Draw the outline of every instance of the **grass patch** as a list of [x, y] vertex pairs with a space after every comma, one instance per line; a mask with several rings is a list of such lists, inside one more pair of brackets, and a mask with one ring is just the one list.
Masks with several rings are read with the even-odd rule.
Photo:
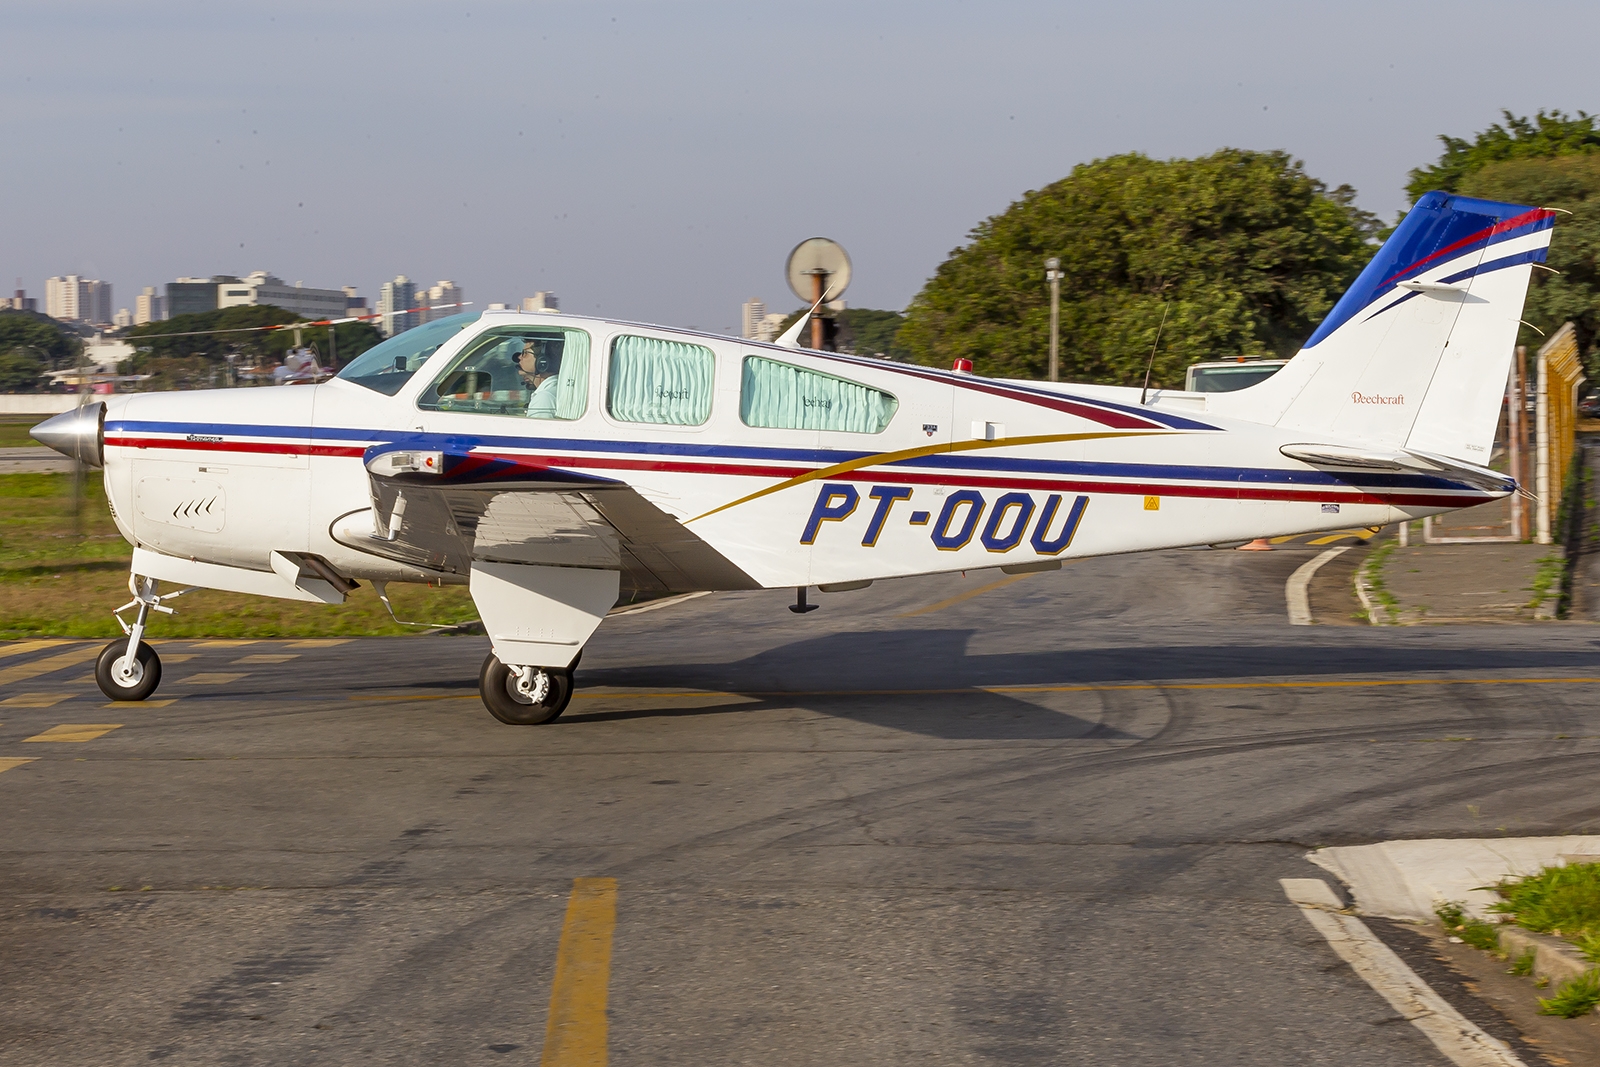
[[[71, 474], [0, 474], [0, 639], [44, 636], [110, 638], [121, 633], [110, 611], [129, 600], [127, 581], [132, 551], [110, 518], [99, 471], [85, 478], [84, 506], [76, 523], [71, 512]], [[194, 591], [171, 603], [178, 615], [152, 617], [152, 638], [361, 636], [415, 633], [419, 628], [396, 625], [365, 582], [343, 605], [331, 606], [205, 590]], [[478, 617], [465, 585], [434, 588], [396, 583], [388, 591], [401, 619], [449, 624], [468, 622]]]
[[1540, 999], [1540, 1014], [1572, 1018], [1578, 1017], [1593, 1011], [1600, 1002], [1600, 969], [1594, 969], [1564, 983], [1553, 997]]
[[1435, 911], [1447, 932], [1453, 934], [1472, 947], [1487, 951], [1499, 951], [1499, 933], [1496, 925], [1467, 916], [1460, 904], [1446, 902], [1436, 907]]
[[0, 448], [38, 447], [40, 443], [29, 436], [28, 429], [52, 416], [46, 415], [19, 417], [0, 419]]
[[1513, 917], [1517, 924], [1532, 931], [1572, 939], [1595, 960], [1600, 948], [1600, 862], [1548, 868], [1535, 875], [1502, 883], [1494, 888], [1502, 899], [1491, 906], [1492, 910]]
[[1547, 556], [1536, 561], [1537, 570], [1530, 589], [1532, 597], [1526, 606], [1531, 610], [1537, 610], [1545, 600], [1560, 596], [1560, 583], [1565, 563], [1564, 558], [1557, 556]]
[[1526, 977], [1533, 974], [1537, 956], [1537, 949], [1530, 947], [1513, 959], [1509, 972], [1514, 975]]
[[1383, 576], [1383, 568], [1397, 546], [1397, 541], [1388, 541], [1374, 550], [1362, 565], [1361, 572], [1369, 593], [1387, 615], [1391, 625], [1399, 621], [1399, 603], [1387, 586]]

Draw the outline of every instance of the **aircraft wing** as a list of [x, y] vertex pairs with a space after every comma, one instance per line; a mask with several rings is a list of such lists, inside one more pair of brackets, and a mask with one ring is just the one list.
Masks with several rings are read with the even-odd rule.
[[375, 450], [366, 458], [373, 508], [344, 516], [333, 524], [332, 536], [348, 547], [426, 569], [467, 576], [474, 561], [580, 567], [619, 570], [622, 576], [622, 599], [710, 589], [760, 588], [757, 583], [676, 519], [624, 483], [503, 458], [406, 449]]

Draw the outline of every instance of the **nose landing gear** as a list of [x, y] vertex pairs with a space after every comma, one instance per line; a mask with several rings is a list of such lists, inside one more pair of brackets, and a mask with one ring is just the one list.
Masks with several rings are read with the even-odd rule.
[[[121, 701], [142, 701], [155, 692], [161, 680], [161, 663], [154, 649], [142, 640], [151, 610], [173, 615], [174, 609], [161, 605], [162, 597], [156, 594], [156, 579], [130, 575], [129, 586], [134, 599], [116, 610], [114, 614], [127, 636], [126, 640], [113, 641], [103, 649], [97, 660], [95, 674], [97, 685], [108, 698]], [[122, 619], [121, 612], [137, 607], [135, 620], [131, 625]], [[168, 595], [167, 599], [180, 595], [188, 589]]]

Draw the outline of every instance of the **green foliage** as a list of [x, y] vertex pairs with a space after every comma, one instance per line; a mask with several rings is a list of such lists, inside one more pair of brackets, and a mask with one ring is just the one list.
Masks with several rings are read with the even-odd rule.
[[[296, 314], [271, 305], [249, 305], [185, 315], [132, 328], [125, 336], [138, 350], [131, 369], [138, 373], [164, 372], [193, 378], [199, 371], [182, 364], [165, 364], [160, 361], [192, 359], [223, 361], [231, 352], [247, 363], [280, 360], [294, 344], [295, 330], [264, 331], [251, 328], [304, 321]], [[337, 361], [342, 365], [383, 340], [379, 331], [367, 322], [352, 322], [333, 327], [337, 332]], [[301, 332], [304, 343], [315, 346], [326, 357], [330, 327], [309, 327]]]
[[1527, 977], [1533, 975], [1537, 957], [1537, 950], [1530, 946], [1513, 959], [1508, 972], [1518, 976]]
[[1537, 932], [1576, 937], [1588, 931], [1600, 931], [1600, 862], [1548, 868], [1534, 875], [1499, 884], [1495, 889], [1502, 899], [1491, 906], [1493, 911], [1514, 915], [1518, 925]]
[[[835, 316], [838, 323], [837, 346], [840, 351], [861, 355], [875, 356], [906, 361], [911, 354], [897, 342], [897, 335], [906, 318], [897, 311], [860, 308], [847, 308]], [[775, 336], [779, 336], [809, 309], [801, 307], [783, 319]], [[802, 333], [802, 345], [810, 345], [809, 333]]]
[[[1600, 366], [1595, 357], [1596, 340], [1600, 335], [1600, 152], [1546, 158], [1524, 158], [1487, 164], [1461, 180], [1459, 190], [1462, 194], [1508, 202], [1565, 209], [1572, 214], [1558, 216], [1552, 236], [1548, 265], [1560, 274], [1534, 269], [1523, 317], [1548, 336], [1568, 320], [1573, 321], [1591, 378]], [[1524, 326], [1519, 334], [1519, 342], [1536, 348], [1543, 340], [1536, 331]]]
[[1435, 910], [1447, 932], [1461, 938], [1468, 945], [1486, 951], [1499, 951], [1499, 935], [1495, 925], [1466, 916], [1461, 906], [1455, 903], [1441, 903]]
[[1066, 178], [1033, 192], [973, 229], [970, 243], [953, 251], [914, 300], [897, 339], [918, 362], [947, 365], [956, 357], [969, 357], [981, 375], [1040, 377], [1047, 362], [1049, 300], [1043, 260], [1052, 255], [1062, 259], [1061, 344], [1063, 378], [1138, 385], [1165, 312], [1153, 381], [1177, 384], [1188, 364], [1225, 355], [1292, 355], [1372, 255], [1377, 220], [1354, 206], [1350, 187], [1329, 190], [1286, 153], [1225, 149], [1201, 159], [1157, 161], [1135, 153], [1079, 165]]
[[1553, 998], [1539, 998], [1539, 1014], [1573, 1018], [1587, 1014], [1600, 1004], [1600, 969], [1593, 969], [1563, 984]]
[[31, 391], [40, 388], [43, 380], [41, 376], [45, 368], [43, 361], [27, 349], [14, 348], [9, 350], [0, 349], [0, 392], [18, 392]]
[[1494, 124], [1470, 141], [1440, 134], [1445, 150], [1436, 165], [1411, 170], [1407, 190], [1413, 203], [1428, 191], [1468, 192], [1463, 183], [1475, 173], [1492, 164], [1521, 159], [1558, 157], [1591, 153], [1600, 148], [1600, 131], [1595, 128], [1595, 117], [1580, 110], [1575, 120], [1558, 110], [1540, 110], [1532, 121], [1502, 110], [1504, 125]]
[[17, 357], [6, 363], [0, 363], [0, 374], [6, 374], [4, 389], [14, 389], [20, 387], [12, 384], [25, 367], [33, 366], [35, 376], [41, 370], [74, 366], [82, 346], [80, 339], [55, 321], [38, 313], [7, 309], [0, 311], [0, 355]]

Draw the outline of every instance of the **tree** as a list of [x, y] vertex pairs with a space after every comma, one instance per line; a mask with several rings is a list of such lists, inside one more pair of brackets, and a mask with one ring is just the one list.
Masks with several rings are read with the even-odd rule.
[[1589, 376], [1596, 379], [1600, 364], [1595, 342], [1600, 335], [1600, 152], [1579, 154], [1565, 153], [1549, 158], [1521, 158], [1487, 164], [1462, 179], [1458, 191], [1466, 195], [1507, 202], [1564, 209], [1572, 213], [1557, 216], [1547, 264], [1560, 274], [1534, 269], [1523, 316], [1537, 331], [1524, 325], [1519, 334], [1519, 342], [1535, 348], [1549, 335], [1567, 321], [1573, 321]]
[[39, 370], [71, 367], [75, 364], [82, 347], [81, 340], [53, 319], [35, 312], [0, 309], [0, 353], [33, 360]]
[[1160, 330], [1154, 381], [1176, 383], [1189, 363], [1219, 356], [1292, 354], [1371, 257], [1377, 219], [1355, 207], [1349, 186], [1329, 190], [1286, 153], [1224, 149], [1202, 159], [1157, 161], [1136, 152], [1077, 166], [1068, 176], [1023, 198], [971, 230], [969, 244], [953, 250], [911, 304], [897, 339], [919, 362], [948, 365], [956, 357], [971, 358], [978, 373], [1014, 377], [1041, 377], [1047, 361], [1049, 300], [1043, 260], [1054, 255], [1062, 260], [1061, 347], [1064, 378], [1138, 385]]
[[41, 384], [41, 376], [44, 370], [44, 362], [25, 348], [0, 349], [0, 392], [20, 392], [37, 390]]
[[[904, 360], [909, 359], [909, 353], [896, 340], [898, 331], [905, 319], [901, 312], [864, 308], [848, 308], [834, 314], [838, 324], [838, 331], [835, 341], [839, 352]], [[809, 309], [801, 308], [784, 318], [774, 336], [779, 336]], [[806, 346], [810, 343], [809, 333], [803, 333], [801, 340]]]
[[1437, 163], [1410, 171], [1407, 191], [1413, 203], [1428, 191], [1465, 192], [1464, 183], [1475, 173], [1492, 164], [1521, 159], [1585, 155], [1600, 150], [1600, 132], [1595, 125], [1596, 117], [1580, 110], [1575, 120], [1559, 110], [1539, 111], [1533, 120], [1502, 110], [1504, 124], [1494, 124], [1470, 141], [1440, 134], [1445, 150]]
[[[306, 321], [294, 313], [272, 305], [249, 305], [184, 315], [131, 328], [125, 338], [137, 348], [133, 370], [149, 374], [158, 364], [165, 374], [175, 374], [189, 382], [197, 371], [186, 362], [176, 364], [167, 361], [199, 359], [222, 362], [231, 353], [249, 363], [265, 360], [280, 360], [294, 344], [295, 330], [268, 331], [252, 328]], [[301, 338], [308, 345], [314, 344], [326, 359], [330, 329], [337, 331], [336, 358], [341, 365], [383, 340], [381, 334], [368, 322], [356, 322], [330, 326], [306, 327]]]

